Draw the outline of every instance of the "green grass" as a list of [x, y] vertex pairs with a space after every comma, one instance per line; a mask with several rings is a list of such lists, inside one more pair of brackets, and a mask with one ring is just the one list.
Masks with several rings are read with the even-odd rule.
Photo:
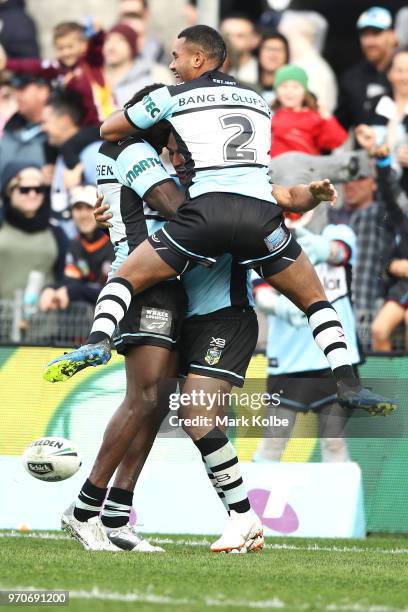
[[[212, 555], [206, 545], [191, 545], [188, 541], [205, 543], [205, 538], [188, 536], [170, 537], [171, 543], [164, 544], [166, 554], [117, 553], [92, 553], [84, 551], [76, 542], [68, 539], [39, 539], [25, 536], [9, 537], [6, 532], [0, 533], [0, 588], [21, 587], [33, 587], [74, 591], [69, 607], [61, 608], [71, 612], [82, 611], [171, 610], [178, 612], [201, 610], [209, 607], [219, 611], [256, 609], [315, 610], [362, 612], [390, 612], [396, 610], [408, 610], [407, 584], [408, 580], [408, 542], [407, 538], [373, 537], [365, 541], [351, 540], [312, 540], [281, 538], [267, 539], [267, 546], [262, 553], [242, 555]], [[85, 599], [82, 591], [89, 592], [97, 588], [104, 599]], [[132, 594], [134, 601], [118, 601], [118, 594]], [[47, 607], [38, 608], [30, 606], [31, 610], [36, 609], [44, 611]], [[106, 599], [110, 592], [115, 599]]]

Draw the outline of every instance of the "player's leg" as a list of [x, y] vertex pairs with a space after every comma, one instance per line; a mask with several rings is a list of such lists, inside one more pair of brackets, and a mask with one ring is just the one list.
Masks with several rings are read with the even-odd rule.
[[111, 356], [110, 341], [117, 327], [128, 311], [133, 295], [139, 293], [163, 280], [175, 277], [179, 274], [157, 254], [149, 242], [144, 241], [131, 253], [115, 274], [107, 283], [99, 295], [95, 310], [93, 323], [87, 344], [72, 352], [62, 356], [50, 362], [44, 375], [45, 379], [51, 382], [65, 381], [86, 367], [105, 364], [109, 361]]
[[[235, 550], [245, 552], [253, 547], [255, 540], [257, 548], [263, 547], [262, 526], [258, 518], [251, 508], [243, 480], [239, 462], [235, 449], [225, 433], [218, 427], [216, 415], [227, 413], [232, 385], [227, 381], [189, 374], [183, 387], [183, 404], [179, 410], [179, 418], [184, 420], [183, 428], [194, 442], [204, 462], [213, 475], [225, 497], [230, 515], [226, 529], [223, 534], [211, 547], [212, 552], [219, 552]], [[198, 416], [202, 424], [196, 426], [185, 423], [185, 419], [190, 420]], [[191, 397], [191, 403], [187, 403], [187, 397]]]
[[163, 380], [159, 381], [158, 390], [158, 398], [156, 409], [150, 413], [141, 425], [116, 471], [113, 484], [108, 491], [101, 514], [101, 519], [111, 542], [122, 549], [137, 552], [164, 552], [163, 548], [155, 546], [139, 535], [134, 527], [130, 525], [129, 520], [133, 504], [133, 495], [136, 484], [153, 444], [161, 424], [168, 412], [169, 394], [174, 391], [176, 383], [178, 354], [173, 350], [169, 355], [167, 371], [163, 373]]
[[385, 303], [377, 315], [372, 325], [372, 347], [374, 351], [380, 351], [389, 352], [392, 350], [391, 335], [398, 325], [404, 321], [405, 313], [404, 307], [397, 302], [392, 300], [385, 302]]
[[182, 372], [188, 375], [183, 391], [183, 399], [196, 397], [197, 401], [181, 408], [179, 412], [180, 416], [190, 418], [198, 415], [203, 417], [203, 425], [199, 427], [184, 426], [194, 441], [209, 471], [211, 471], [225, 498], [230, 514], [226, 531], [220, 540], [211, 547], [214, 551], [238, 548], [249, 550], [262, 547], [263, 541], [262, 536], [248, 537], [254, 533], [261, 533], [262, 528], [258, 518], [252, 512], [242, 480], [239, 463], [234, 448], [224, 433], [225, 423], [214, 417], [227, 415], [229, 407], [229, 393], [233, 385], [243, 387], [247, 368], [256, 345], [258, 330], [257, 318], [252, 308], [226, 308], [207, 315], [193, 317], [185, 321], [181, 347]]
[[125, 455], [136, 433], [142, 438], [141, 447], [146, 453], [150, 449], [148, 441], [155, 437], [160, 424], [156, 418], [148, 418], [155, 412], [157, 401], [157, 381], [166, 374], [170, 351], [162, 347], [150, 346], [135, 346], [130, 350], [126, 360], [126, 368], [127, 386], [125, 399], [112, 417], [105, 431], [103, 441], [89, 477], [85, 482], [75, 503], [62, 516], [62, 525], [65, 530], [83, 544], [85, 548], [93, 550], [118, 550], [108, 539], [99, 517], [106, 496], [108, 483], [113, 473]]
[[301, 252], [295, 259], [278, 272], [274, 273], [276, 262], [268, 262], [262, 265], [261, 271], [265, 281], [289, 299], [301, 310], [306, 314], [315, 342], [324, 353], [337, 382], [339, 402], [344, 406], [351, 408], [361, 408], [375, 415], [386, 415], [393, 411], [396, 405], [393, 401], [360, 386], [352, 368], [350, 355], [348, 350], [342, 325], [335, 309], [328, 301], [324, 290], [313, 266], [305, 254]]

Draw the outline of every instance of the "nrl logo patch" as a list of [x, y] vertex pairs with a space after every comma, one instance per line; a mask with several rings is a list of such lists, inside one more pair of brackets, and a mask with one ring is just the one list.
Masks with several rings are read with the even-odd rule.
[[225, 339], [221, 338], [215, 338], [213, 337], [209, 345], [205, 359], [206, 363], [212, 366], [217, 364], [220, 360], [222, 353], [226, 343]]

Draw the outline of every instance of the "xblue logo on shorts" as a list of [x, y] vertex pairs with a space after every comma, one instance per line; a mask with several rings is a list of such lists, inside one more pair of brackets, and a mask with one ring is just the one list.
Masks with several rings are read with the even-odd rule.
[[272, 253], [280, 248], [287, 241], [288, 237], [288, 232], [281, 225], [270, 234], [264, 239], [266, 245], [269, 251]]

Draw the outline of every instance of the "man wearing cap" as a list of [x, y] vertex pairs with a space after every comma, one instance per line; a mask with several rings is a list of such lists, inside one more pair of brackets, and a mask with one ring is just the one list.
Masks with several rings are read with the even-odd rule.
[[338, 119], [346, 129], [363, 123], [367, 123], [370, 99], [381, 94], [389, 92], [390, 86], [387, 78], [386, 72], [397, 44], [396, 34], [393, 29], [391, 13], [387, 9], [380, 7], [371, 7], [360, 16], [357, 22], [357, 27], [359, 34], [361, 47], [365, 58], [346, 72], [340, 82], [340, 93], [338, 107], [335, 113]]
[[27, 75], [22, 75], [15, 78], [12, 83], [16, 90], [16, 97], [18, 110], [8, 121], [5, 126], [3, 135], [0, 141], [0, 177], [3, 170], [9, 162], [18, 159], [28, 164], [33, 163], [37, 166], [44, 166], [47, 161], [47, 138], [42, 129], [41, 122], [43, 111], [50, 93], [50, 83], [43, 78]]
[[72, 302], [80, 301], [95, 304], [101, 289], [105, 283], [114, 257], [113, 248], [107, 233], [97, 227], [93, 212], [93, 207], [96, 200], [96, 187], [92, 185], [74, 187], [70, 192], [70, 205], [72, 218], [79, 234], [69, 242], [66, 258], [63, 283], [59, 286], [47, 287], [43, 292], [40, 299], [40, 306], [42, 310], [66, 309]]

